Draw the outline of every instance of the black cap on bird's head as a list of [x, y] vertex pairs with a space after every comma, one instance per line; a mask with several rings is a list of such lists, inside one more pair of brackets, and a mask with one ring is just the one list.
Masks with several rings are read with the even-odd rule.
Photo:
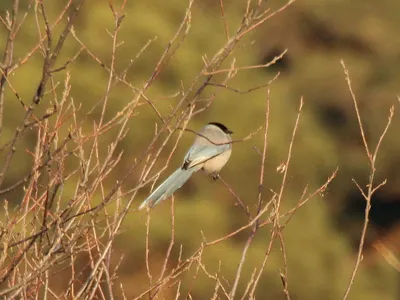
[[232, 134], [234, 132], [230, 130], [226, 127], [226, 126], [220, 123], [216, 122], [211, 122], [207, 124], [209, 125], [213, 125], [221, 129], [224, 133], [228, 134]]

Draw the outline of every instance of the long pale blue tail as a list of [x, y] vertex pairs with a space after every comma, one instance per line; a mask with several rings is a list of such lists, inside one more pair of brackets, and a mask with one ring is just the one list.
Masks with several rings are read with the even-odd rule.
[[179, 168], [172, 174], [159, 186], [145, 199], [139, 207], [139, 211], [140, 210], [146, 207], [152, 207], [161, 201], [166, 199], [169, 197], [178, 189], [190, 178], [193, 173], [197, 171], [197, 168], [191, 168], [186, 170]]

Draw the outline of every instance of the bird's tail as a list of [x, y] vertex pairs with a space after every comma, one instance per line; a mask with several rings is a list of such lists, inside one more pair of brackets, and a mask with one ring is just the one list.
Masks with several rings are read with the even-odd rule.
[[186, 170], [179, 168], [172, 174], [159, 186], [145, 199], [139, 207], [139, 211], [146, 207], [151, 208], [159, 202], [168, 198], [169, 197], [186, 182], [197, 169], [198, 168], [191, 168]]

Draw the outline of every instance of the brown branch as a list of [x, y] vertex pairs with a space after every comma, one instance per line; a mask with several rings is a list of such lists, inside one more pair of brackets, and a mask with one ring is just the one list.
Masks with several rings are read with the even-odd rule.
[[[248, 70], [262, 68], [267, 68], [276, 63], [284, 57], [288, 50], [286, 48], [281, 54], [275, 57], [269, 62], [265, 64], [256, 65], [252, 66], [247, 66], [234, 68], [235, 71], [244, 70]], [[221, 73], [230, 72], [231, 72], [231, 69], [220, 69], [222, 70], [218, 70], [211, 72], [206, 72], [205, 75], [213, 75]]]
[[357, 182], [356, 184], [365, 199], [366, 203], [364, 218], [364, 222], [361, 234], [356, 261], [348, 284], [343, 297], [343, 300], [347, 299], [353, 284], [360, 264], [363, 256], [364, 245], [369, 223], [369, 213], [370, 215], [372, 197], [374, 193], [382, 184], [378, 184], [375, 188], [376, 159], [382, 142], [391, 124], [394, 113], [394, 106], [391, 107], [386, 125], [380, 137], [373, 153], [371, 151], [366, 140], [364, 126], [363, 128], [361, 115], [358, 108], [358, 103], [352, 90], [349, 72], [343, 60], [340, 61], [343, 68], [348, 86], [348, 88], [352, 98], [359, 126], [361, 136], [363, 140], [364, 146], [370, 165], [370, 173], [366, 192], [363, 191]]
[[4, 180], [7, 169], [8, 169], [15, 151], [15, 147], [17, 143], [23, 135], [28, 127], [26, 126], [28, 120], [31, 116], [36, 105], [38, 105], [44, 94], [44, 90], [47, 83], [50, 77], [50, 73], [53, 66], [56, 61], [58, 56], [71, 29], [74, 21], [81, 7], [85, 0], [80, 0], [77, 4], [74, 9], [70, 14], [66, 26], [61, 34], [53, 52], [50, 53], [51, 40], [49, 41], [48, 46], [48, 50], [43, 64], [42, 77], [40, 82], [33, 97], [32, 102], [25, 114], [23, 121], [23, 126], [18, 128], [17, 129], [11, 142], [9, 151], [0, 174], [0, 187]]

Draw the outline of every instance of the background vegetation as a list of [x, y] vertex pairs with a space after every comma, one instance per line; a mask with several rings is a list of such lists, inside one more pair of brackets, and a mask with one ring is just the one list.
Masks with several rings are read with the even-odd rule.
[[[349, 287], [349, 299], [395, 299], [399, 298], [397, 261], [400, 182], [398, 167], [400, 163], [399, 116], [395, 113], [385, 134], [390, 108], [398, 109], [400, 75], [399, 2], [393, 1], [327, 1], [301, 0], [291, 1], [148, 1], [7, 1], [1, 1], [0, 49], [5, 49], [1, 64], [0, 117], [0, 173], [1, 221], [0, 294], [4, 297], [92, 298], [97, 299], [147, 298], [172, 299], [179, 298], [336, 299], [343, 298]], [[135, 210], [153, 187], [179, 166], [195, 135], [186, 129], [198, 131], [209, 121], [221, 122], [234, 131], [233, 155], [217, 182], [199, 172], [168, 201], [157, 206], [148, 214]], [[349, 283], [357, 258], [366, 204], [371, 203], [370, 222], [363, 249], [363, 259], [353, 283]], [[365, 200], [357, 187], [367, 190], [386, 180], [386, 184]], [[383, 137], [376, 160], [369, 159], [366, 150], [372, 154]], [[346, 80], [345, 69], [350, 73], [351, 86]], [[244, 226], [248, 226], [233, 236], [226, 236]], [[363, 121], [361, 127], [354, 107]]]

